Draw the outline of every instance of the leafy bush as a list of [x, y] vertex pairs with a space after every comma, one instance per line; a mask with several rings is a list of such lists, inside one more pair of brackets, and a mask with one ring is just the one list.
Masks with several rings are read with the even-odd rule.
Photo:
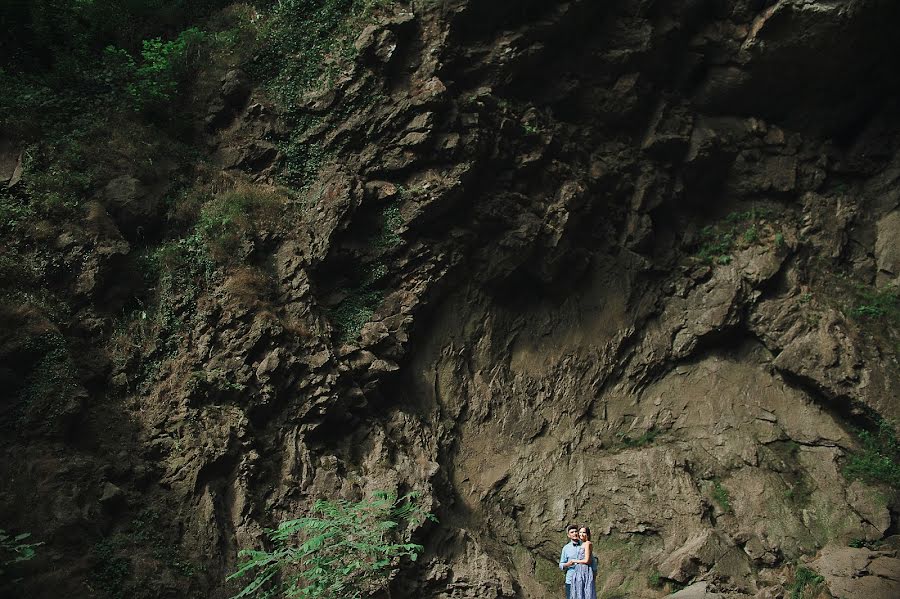
[[315, 503], [310, 516], [281, 523], [276, 530], [267, 531], [274, 550], [242, 550], [239, 555], [245, 559], [227, 580], [237, 579], [254, 572], [255, 578], [233, 598], [250, 597], [307, 597], [319, 599], [358, 599], [385, 587], [392, 570], [404, 556], [415, 561], [424, 549], [421, 545], [409, 542], [412, 529], [427, 519], [434, 520], [417, 502], [418, 495], [413, 493], [397, 498], [396, 494], [377, 492], [372, 499], [358, 502], [320, 500]]
[[892, 423], [886, 420], [881, 420], [878, 424], [877, 429], [874, 433], [864, 430], [858, 431], [858, 438], [862, 447], [862, 451], [851, 454], [843, 470], [844, 475], [849, 479], [859, 479], [869, 483], [878, 484], [884, 484], [900, 491], [900, 447]]
[[162, 106], [172, 101], [180, 84], [185, 78], [191, 65], [190, 58], [205, 38], [205, 33], [195, 27], [189, 27], [172, 40], [164, 41], [159, 37], [143, 40], [140, 64], [123, 48], [108, 45], [104, 51], [104, 70], [101, 76], [103, 82], [124, 89], [132, 107], [138, 111]]
[[42, 542], [34, 543], [28, 543], [24, 542], [32, 535], [29, 533], [22, 533], [17, 535], [13, 535], [5, 530], [0, 528], [0, 577], [5, 576], [6, 574], [5, 568], [15, 564], [31, 560], [35, 557], [36, 553], [35, 548], [43, 544]]
[[0, 23], [9, 34], [0, 40], [0, 126], [22, 135], [38, 133], [51, 128], [67, 129], [66, 123], [76, 116], [89, 115], [98, 120], [124, 107], [140, 109], [157, 108], [170, 102], [189, 69], [203, 35], [191, 22], [206, 15], [225, 0], [77, 0], [35, 0], [31, 2], [0, 3]]

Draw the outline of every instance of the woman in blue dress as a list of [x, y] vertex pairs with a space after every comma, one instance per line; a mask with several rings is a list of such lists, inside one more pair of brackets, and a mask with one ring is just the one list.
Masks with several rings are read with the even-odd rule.
[[597, 599], [595, 581], [595, 573], [592, 567], [593, 555], [593, 545], [590, 539], [591, 535], [589, 527], [583, 525], [579, 530], [579, 537], [581, 541], [581, 545], [579, 549], [577, 559], [572, 562], [574, 565], [574, 572], [571, 585], [571, 599]]

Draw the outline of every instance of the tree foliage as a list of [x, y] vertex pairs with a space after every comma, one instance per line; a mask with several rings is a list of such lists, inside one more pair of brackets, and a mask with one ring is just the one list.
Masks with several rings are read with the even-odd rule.
[[418, 494], [411, 493], [399, 498], [394, 493], [377, 492], [372, 499], [358, 502], [320, 500], [315, 503], [309, 516], [283, 522], [274, 530], [268, 530], [268, 536], [273, 546], [273, 550], [244, 550], [239, 553], [244, 560], [228, 580], [236, 579], [253, 574], [254, 578], [233, 599], [245, 597], [273, 598], [360, 599], [385, 586], [394, 567], [405, 557], [415, 561], [424, 547], [409, 541], [412, 530], [426, 519], [435, 520], [418, 504]]
[[97, 119], [120, 107], [139, 110], [156, 109], [172, 100], [180, 84], [187, 79], [191, 66], [192, 50], [203, 37], [199, 29], [191, 25], [225, 2], [220, 0], [10, 0], [0, 3], [0, 25], [5, 33], [0, 39], [0, 127], [16, 132], [32, 132], [63, 123], [62, 130], [68, 127], [67, 123], [80, 115], [89, 115]]

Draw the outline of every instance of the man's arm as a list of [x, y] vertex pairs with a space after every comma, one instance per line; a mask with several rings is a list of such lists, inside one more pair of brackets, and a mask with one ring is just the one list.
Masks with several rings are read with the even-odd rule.
[[566, 547], [564, 546], [561, 552], [559, 564], [559, 568], [564, 572], [568, 566], [568, 560], [566, 560]]

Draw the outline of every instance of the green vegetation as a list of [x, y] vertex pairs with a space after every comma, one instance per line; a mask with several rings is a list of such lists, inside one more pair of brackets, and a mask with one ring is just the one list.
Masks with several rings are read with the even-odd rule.
[[872, 550], [876, 549], [877, 545], [876, 542], [867, 540], [863, 538], [854, 538], [849, 542], [848, 546], [854, 548], [866, 548]]
[[142, 41], [141, 61], [137, 62], [133, 56], [123, 49], [112, 46], [105, 47], [106, 76], [108, 81], [117, 83], [117, 87], [125, 90], [132, 107], [138, 111], [163, 106], [173, 100], [178, 89], [179, 83], [185, 79], [191, 65], [189, 58], [191, 54], [204, 40], [206, 34], [195, 27], [191, 27], [179, 33], [173, 40], [165, 41], [158, 37]]
[[94, 565], [91, 578], [96, 588], [111, 599], [123, 599], [131, 595], [128, 591], [127, 582], [134, 570], [132, 560], [136, 558], [143, 560], [150, 559], [156, 562], [156, 569], [163, 568], [178, 576], [189, 577], [194, 576], [195, 568], [193, 563], [184, 558], [166, 530], [166, 520], [158, 511], [148, 509], [143, 511], [129, 524], [128, 528], [102, 540], [95, 544], [92, 551]]
[[384, 295], [382, 290], [370, 288], [368, 281], [354, 289], [336, 306], [330, 310], [330, 316], [336, 327], [341, 342], [347, 343], [356, 339], [365, 323], [369, 321], [377, 307], [383, 299]]
[[303, 97], [306, 92], [329, 85], [338, 74], [342, 61], [346, 62], [355, 55], [354, 36], [364, 21], [371, 19], [372, 12], [393, 5], [393, 0], [281, 0], [274, 6], [258, 32], [259, 52], [254, 62], [254, 74], [263, 81], [267, 81], [279, 104], [290, 114], [296, 114], [302, 106]]
[[817, 596], [821, 590], [824, 582], [824, 578], [808, 568], [799, 565], [795, 570], [793, 580], [787, 590], [790, 591], [790, 599], [810, 599]]
[[[705, 227], [700, 231], [699, 242], [695, 255], [702, 263], [725, 265], [732, 261], [732, 252], [737, 248], [751, 246], [762, 242], [764, 235], [768, 238], [770, 228], [767, 223], [771, 216], [771, 211], [754, 209], [746, 212], [733, 212], [720, 222]], [[777, 235], [781, 235], [781, 244], [785, 240], [780, 233], [773, 237], [776, 246], [780, 247]]]
[[380, 248], [389, 248], [394, 247], [400, 244], [402, 240], [398, 233], [400, 228], [404, 222], [400, 212], [399, 207], [396, 203], [392, 203], [385, 206], [382, 211], [381, 218], [381, 229], [375, 241], [375, 245]]
[[540, 130], [538, 126], [534, 122], [530, 121], [526, 121], [521, 123], [522, 128], [526, 135], [535, 136], [540, 134]]
[[893, 424], [886, 420], [880, 420], [874, 432], [863, 430], [858, 431], [858, 438], [862, 447], [861, 451], [850, 454], [843, 470], [844, 476], [850, 480], [859, 479], [868, 483], [886, 485], [896, 490], [900, 490], [900, 444], [897, 439]]
[[658, 589], [664, 587], [664, 582], [661, 575], [658, 571], [654, 571], [648, 576], [647, 583], [650, 588]]
[[196, 370], [192, 372], [188, 380], [188, 387], [192, 396], [217, 401], [225, 394], [232, 394], [236, 392], [242, 392], [246, 386], [229, 379], [229, 373], [221, 369], [212, 369], [210, 370]]
[[896, 286], [885, 287], [880, 289], [859, 285], [856, 289], [856, 297], [854, 305], [850, 307], [848, 312], [851, 317], [862, 320], [877, 320], [890, 323], [895, 325], [900, 324], [900, 289]]
[[47, 333], [27, 339], [23, 348], [24, 354], [33, 356], [34, 362], [31, 370], [25, 378], [25, 383], [18, 393], [17, 411], [18, 415], [17, 423], [19, 430], [24, 431], [46, 424], [53, 427], [64, 413], [67, 403], [79, 388], [76, 376], [76, 369], [64, 337], [58, 333]]
[[281, 214], [285, 199], [275, 192], [248, 185], [240, 185], [229, 191], [215, 195], [204, 204], [195, 227], [195, 233], [200, 235], [210, 254], [219, 264], [233, 262], [241, 257], [243, 244], [249, 242], [266, 227], [275, 227]]
[[36, 554], [35, 548], [43, 544], [42, 542], [32, 543], [28, 543], [25, 541], [31, 537], [31, 533], [22, 533], [15, 535], [8, 533], [5, 529], [0, 529], [0, 580], [7, 575], [6, 569], [10, 566], [33, 559]]
[[635, 438], [623, 433], [616, 433], [625, 447], [631, 448], [640, 447], [652, 444], [661, 433], [662, 432], [654, 427], [652, 427]]
[[339, 303], [329, 310], [329, 316], [337, 331], [341, 342], [346, 343], [350, 342], [357, 338], [361, 329], [370, 319], [384, 298], [384, 292], [381, 286], [388, 273], [387, 267], [381, 261], [362, 268], [357, 269], [354, 286], [348, 289]]
[[409, 542], [412, 530], [427, 519], [434, 520], [418, 503], [418, 494], [412, 493], [399, 498], [395, 494], [379, 492], [371, 499], [358, 502], [318, 500], [314, 505], [310, 516], [281, 523], [277, 529], [268, 531], [274, 550], [241, 550], [240, 555], [244, 560], [227, 580], [238, 579], [255, 572], [253, 580], [234, 597], [314, 597], [318, 599], [359, 599], [385, 587], [389, 574], [405, 556], [414, 562], [423, 550], [423, 546]]
[[285, 204], [285, 198], [275, 190], [242, 184], [229, 184], [228, 188], [217, 193], [207, 192], [203, 186], [177, 197], [174, 208], [177, 218], [190, 226], [185, 234], [137, 252], [136, 267], [143, 274], [150, 298], [146, 305], [140, 302], [120, 323], [113, 338], [114, 352], [121, 363], [135, 353], [143, 356], [138, 373], [129, 384], [132, 390], [141, 389], [153, 381], [162, 364], [177, 353], [182, 333], [193, 316], [190, 308], [205, 290], [222, 276], [222, 267], [232, 267], [248, 260], [257, 247], [263, 234], [276, 228]]
[[724, 512], [730, 512], [732, 508], [730, 501], [730, 496], [727, 489], [717, 480], [713, 480], [712, 498]]
[[121, 555], [120, 552], [123, 546], [119, 539], [105, 539], [95, 544], [92, 551], [92, 556], [96, 563], [91, 574], [92, 581], [98, 590], [111, 599], [125, 599], [125, 583], [131, 571], [131, 563], [129, 559]]
[[[372, 20], [375, 13], [386, 10], [394, 4], [394, 0], [281, 0], [264, 13], [259, 23], [253, 26], [256, 52], [249, 71], [267, 90], [282, 110], [290, 132], [286, 138], [275, 140], [284, 159], [281, 180], [297, 190], [307, 187], [329, 155], [320, 143], [307, 139], [305, 134], [322, 120], [304, 110], [311, 97], [333, 85], [342, 71], [349, 68], [356, 54], [355, 39], [366, 23]], [[375, 90], [362, 90], [354, 97], [340, 99], [335, 111], [344, 112], [365, 102], [368, 94], [376, 94]]]
[[300, 129], [294, 129], [295, 133], [287, 140], [278, 145], [283, 157], [282, 168], [280, 180], [295, 189], [304, 189], [309, 186], [320, 169], [329, 156], [320, 144], [298, 139]]
[[8, 2], [0, 9], [0, 20], [9, 34], [0, 44], [0, 55], [7, 58], [0, 62], [0, 125], [16, 132], [50, 129], [72, 130], [65, 125], [83, 114], [102, 120], [107, 113], [122, 109], [155, 110], [155, 114], [173, 114], [170, 103], [192, 68], [198, 53], [193, 50], [203, 41], [203, 33], [195, 27], [179, 28], [206, 15], [218, 3], [213, 1], [155, 0], [136, 2], [129, 0], [36, 0], [32, 2]]

